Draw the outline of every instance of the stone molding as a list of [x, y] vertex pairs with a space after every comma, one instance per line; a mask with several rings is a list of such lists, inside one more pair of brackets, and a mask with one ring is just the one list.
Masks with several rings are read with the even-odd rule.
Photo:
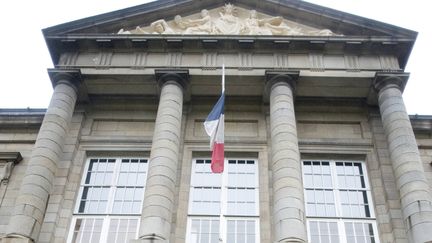
[[394, 73], [396, 72], [377, 72], [375, 76], [375, 78], [373, 82], [373, 86], [376, 92], [378, 93], [383, 90], [391, 87], [395, 87], [399, 89], [402, 93], [404, 89], [407, 82], [409, 78], [409, 73], [400, 72]]
[[64, 83], [68, 85], [69, 85], [75, 89], [77, 92], [82, 81], [81, 71], [78, 69], [48, 69], [48, 74], [51, 80], [53, 87], [60, 83]]
[[167, 83], [173, 82], [174, 83], [178, 85], [182, 88], [184, 93], [186, 91], [189, 85], [189, 70], [185, 69], [155, 69], [155, 75], [159, 88], [161, 88]]
[[3, 184], [7, 184], [12, 173], [13, 167], [17, 164], [23, 159], [20, 153], [21, 152], [0, 152], [0, 182]]

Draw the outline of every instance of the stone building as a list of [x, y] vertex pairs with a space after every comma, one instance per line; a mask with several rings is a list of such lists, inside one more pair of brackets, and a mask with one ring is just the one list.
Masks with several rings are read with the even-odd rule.
[[[43, 31], [55, 68], [48, 70], [54, 90], [48, 109], [0, 110], [0, 242], [220, 242], [257, 242], [432, 242], [432, 116], [408, 116], [401, 96], [409, 76], [404, 69], [418, 33], [412, 31], [297, 0], [233, 0], [228, 4], [221, 0], [162, 0], [51, 27]], [[225, 138], [226, 178], [210, 173], [208, 140], [202, 124], [221, 92], [221, 64], [226, 66]]]

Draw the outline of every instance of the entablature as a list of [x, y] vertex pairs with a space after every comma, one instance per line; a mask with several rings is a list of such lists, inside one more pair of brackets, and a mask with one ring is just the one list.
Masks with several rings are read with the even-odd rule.
[[66, 36], [47, 36], [46, 38], [53, 60], [55, 64], [59, 63], [61, 56], [65, 53], [98, 52], [126, 53], [135, 52], [175, 52], [184, 53], [199, 52], [203, 53], [208, 52], [243, 52], [291, 53], [295, 54], [302, 53], [342, 54], [355, 55], [392, 55], [396, 57], [402, 68], [405, 66], [405, 60], [409, 54], [410, 47], [414, 41], [409, 38], [399, 38], [380, 36], [371, 37], [339, 36], [226, 36], [166, 35], [162, 36], [146, 35], [86, 34], [74, 34]]

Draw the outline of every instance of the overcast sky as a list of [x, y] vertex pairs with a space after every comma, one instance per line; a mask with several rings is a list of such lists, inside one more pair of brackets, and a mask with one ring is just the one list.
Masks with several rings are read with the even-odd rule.
[[[54, 67], [53, 66], [40, 29], [63, 23], [148, 2], [144, 0], [54, 0], [25, 1], [21, 0], [7, 1], [0, 1], [0, 49], [0, 64], [1, 69], [0, 82], [0, 108], [47, 108], [52, 91], [52, 87], [45, 69]], [[427, 58], [431, 51], [428, 42], [432, 41], [432, 15], [428, 6], [429, 1], [419, 0], [406, 1], [402, 0], [310, 0], [310, 2], [365, 17], [413, 30], [419, 32], [418, 38], [405, 71], [411, 73], [410, 79], [404, 93], [405, 103], [410, 114], [432, 115], [432, 81], [428, 72], [431, 67]]]

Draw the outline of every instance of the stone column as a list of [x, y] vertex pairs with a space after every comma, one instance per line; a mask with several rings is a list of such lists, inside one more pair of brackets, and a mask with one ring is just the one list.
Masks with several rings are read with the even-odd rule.
[[266, 88], [269, 92], [270, 108], [271, 159], [273, 194], [273, 220], [274, 238], [275, 242], [307, 242], [305, 221], [304, 196], [301, 165], [296, 126], [296, 122], [294, 109], [293, 94], [298, 76], [298, 72], [267, 72], [267, 81]]
[[54, 91], [36, 140], [25, 174], [23, 178], [12, 216], [7, 229], [7, 237], [2, 242], [36, 242], [37, 240], [44, 217], [49, 196], [51, 192], [55, 174], [57, 169], [57, 165], [62, 155], [64, 142], [71, 120], [77, 98], [77, 90], [80, 80], [80, 72], [75, 70], [56, 70], [54, 69], [49, 71], [54, 87]]
[[378, 101], [383, 125], [389, 148], [390, 157], [400, 195], [402, 214], [408, 238], [410, 242], [415, 243], [432, 242], [432, 198], [431, 191], [425, 176], [416, 141], [404, 104], [401, 91], [409, 75], [405, 73], [377, 73], [375, 78], [374, 85], [378, 93]]
[[156, 75], [161, 91], [150, 155], [149, 166], [140, 227], [139, 236], [140, 240], [146, 242], [162, 241], [168, 242], [170, 238], [172, 218], [175, 198], [175, 189], [179, 157], [179, 149], [181, 141], [181, 127], [183, 100], [183, 93], [187, 86], [188, 70], [156, 70]]

